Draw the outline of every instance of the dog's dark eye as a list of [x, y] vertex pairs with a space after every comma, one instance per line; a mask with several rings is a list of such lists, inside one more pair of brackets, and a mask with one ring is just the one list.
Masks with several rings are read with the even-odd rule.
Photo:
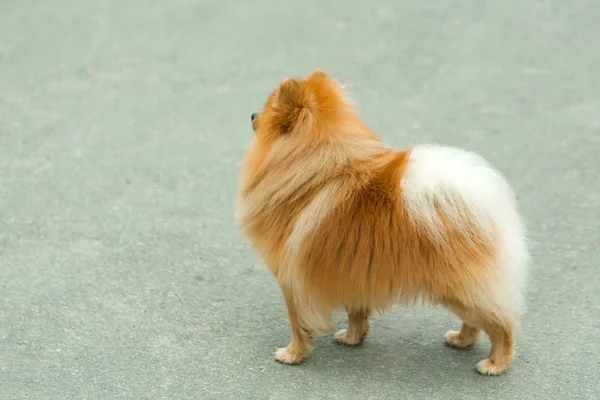
[[256, 132], [256, 125], [258, 113], [253, 113], [251, 116], [252, 126], [254, 131], [255, 130]]

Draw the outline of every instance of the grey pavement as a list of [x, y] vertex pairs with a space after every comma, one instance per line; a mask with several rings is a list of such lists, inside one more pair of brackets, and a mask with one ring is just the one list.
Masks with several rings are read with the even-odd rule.
[[[161, 1], [3, 0], [0, 4], [0, 399], [599, 399], [600, 357], [600, 4], [597, 0], [557, 1], [326, 1], [253, 1], [181, 0]], [[466, 353], [443, 346], [442, 334], [459, 326], [457, 317], [434, 307], [400, 307], [375, 321], [371, 335], [360, 349], [335, 346], [331, 334], [317, 339], [315, 351], [299, 367], [276, 364], [271, 353], [290, 339], [286, 311], [276, 283], [238, 231], [233, 216], [238, 166], [252, 134], [249, 116], [263, 104], [269, 91], [286, 75], [304, 75], [318, 66], [350, 85], [364, 120], [397, 148], [431, 140], [479, 152], [505, 174], [518, 193], [531, 238], [533, 258], [524, 326], [516, 360], [507, 374], [493, 379], [476, 374], [473, 366], [490, 351], [487, 337]], [[343, 327], [345, 316], [336, 315], [336, 326]]]

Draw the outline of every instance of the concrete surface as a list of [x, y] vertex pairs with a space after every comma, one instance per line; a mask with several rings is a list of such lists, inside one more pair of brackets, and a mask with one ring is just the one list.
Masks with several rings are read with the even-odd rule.
[[[600, 4], [597, 0], [563, 1], [327, 1], [240, 1], [194, 0], [148, 1], [6, 0], [0, 3], [0, 399], [572, 399], [599, 398], [600, 342], [600, 78]], [[459, 324], [454, 316], [435, 308], [401, 308], [379, 319], [362, 349], [336, 347], [331, 335], [318, 339], [315, 352], [299, 367], [282, 366], [273, 361], [272, 352], [290, 339], [286, 313], [277, 286], [237, 230], [233, 217], [237, 169], [251, 134], [249, 115], [263, 104], [269, 91], [285, 75], [302, 75], [319, 66], [351, 84], [363, 118], [389, 142], [399, 147], [430, 140], [478, 151], [504, 172], [517, 190], [532, 239], [533, 262], [523, 336], [511, 371], [498, 379], [479, 376], [473, 366], [490, 351], [487, 338], [465, 353], [443, 346], [442, 335]]]

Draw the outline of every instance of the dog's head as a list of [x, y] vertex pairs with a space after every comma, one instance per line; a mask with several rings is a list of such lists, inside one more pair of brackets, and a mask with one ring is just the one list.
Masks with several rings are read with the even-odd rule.
[[318, 173], [322, 176], [324, 167], [334, 168], [340, 165], [344, 159], [357, 158], [366, 159], [370, 153], [364, 150], [364, 139], [378, 140], [377, 135], [365, 126], [358, 117], [342, 86], [337, 81], [321, 70], [316, 70], [304, 78], [284, 78], [277, 88], [271, 92], [262, 111], [252, 114], [251, 119], [255, 134], [242, 166], [241, 183], [244, 191], [250, 189], [268, 172], [288, 170], [289, 177], [278, 174], [280, 180], [290, 179], [294, 180], [301, 176]]
[[268, 160], [272, 161], [306, 156], [319, 144], [343, 133], [342, 125], [352, 120], [354, 115], [340, 85], [326, 73], [320, 70], [316, 70], [304, 78], [284, 78], [277, 88], [271, 92], [262, 111], [250, 115], [255, 135], [246, 155], [242, 168], [242, 186], [251, 186], [261, 168]]
[[349, 109], [349, 104], [346, 100], [338, 83], [322, 70], [315, 70], [307, 78], [284, 78], [280, 84], [270, 95], [262, 111], [251, 115], [252, 125], [258, 138], [267, 142], [272, 141], [283, 135], [301, 135], [308, 140], [316, 140], [317, 136], [327, 134], [328, 129], [342, 120]]

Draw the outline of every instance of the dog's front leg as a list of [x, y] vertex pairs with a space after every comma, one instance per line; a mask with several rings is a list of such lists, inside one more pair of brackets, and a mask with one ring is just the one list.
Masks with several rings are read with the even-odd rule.
[[289, 364], [297, 364], [301, 362], [305, 355], [312, 351], [312, 332], [302, 325], [293, 291], [289, 288], [285, 288], [282, 284], [281, 288], [285, 301], [292, 333], [291, 341], [287, 347], [278, 349], [275, 354], [276, 360], [282, 363]]
[[365, 309], [360, 309], [356, 310], [352, 309], [347, 309], [348, 317], [348, 328], [340, 330], [335, 334], [335, 338], [338, 343], [349, 346], [357, 346], [362, 344], [368, 334], [370, 327], [370, 318], [373, 312], [369, 307]]

